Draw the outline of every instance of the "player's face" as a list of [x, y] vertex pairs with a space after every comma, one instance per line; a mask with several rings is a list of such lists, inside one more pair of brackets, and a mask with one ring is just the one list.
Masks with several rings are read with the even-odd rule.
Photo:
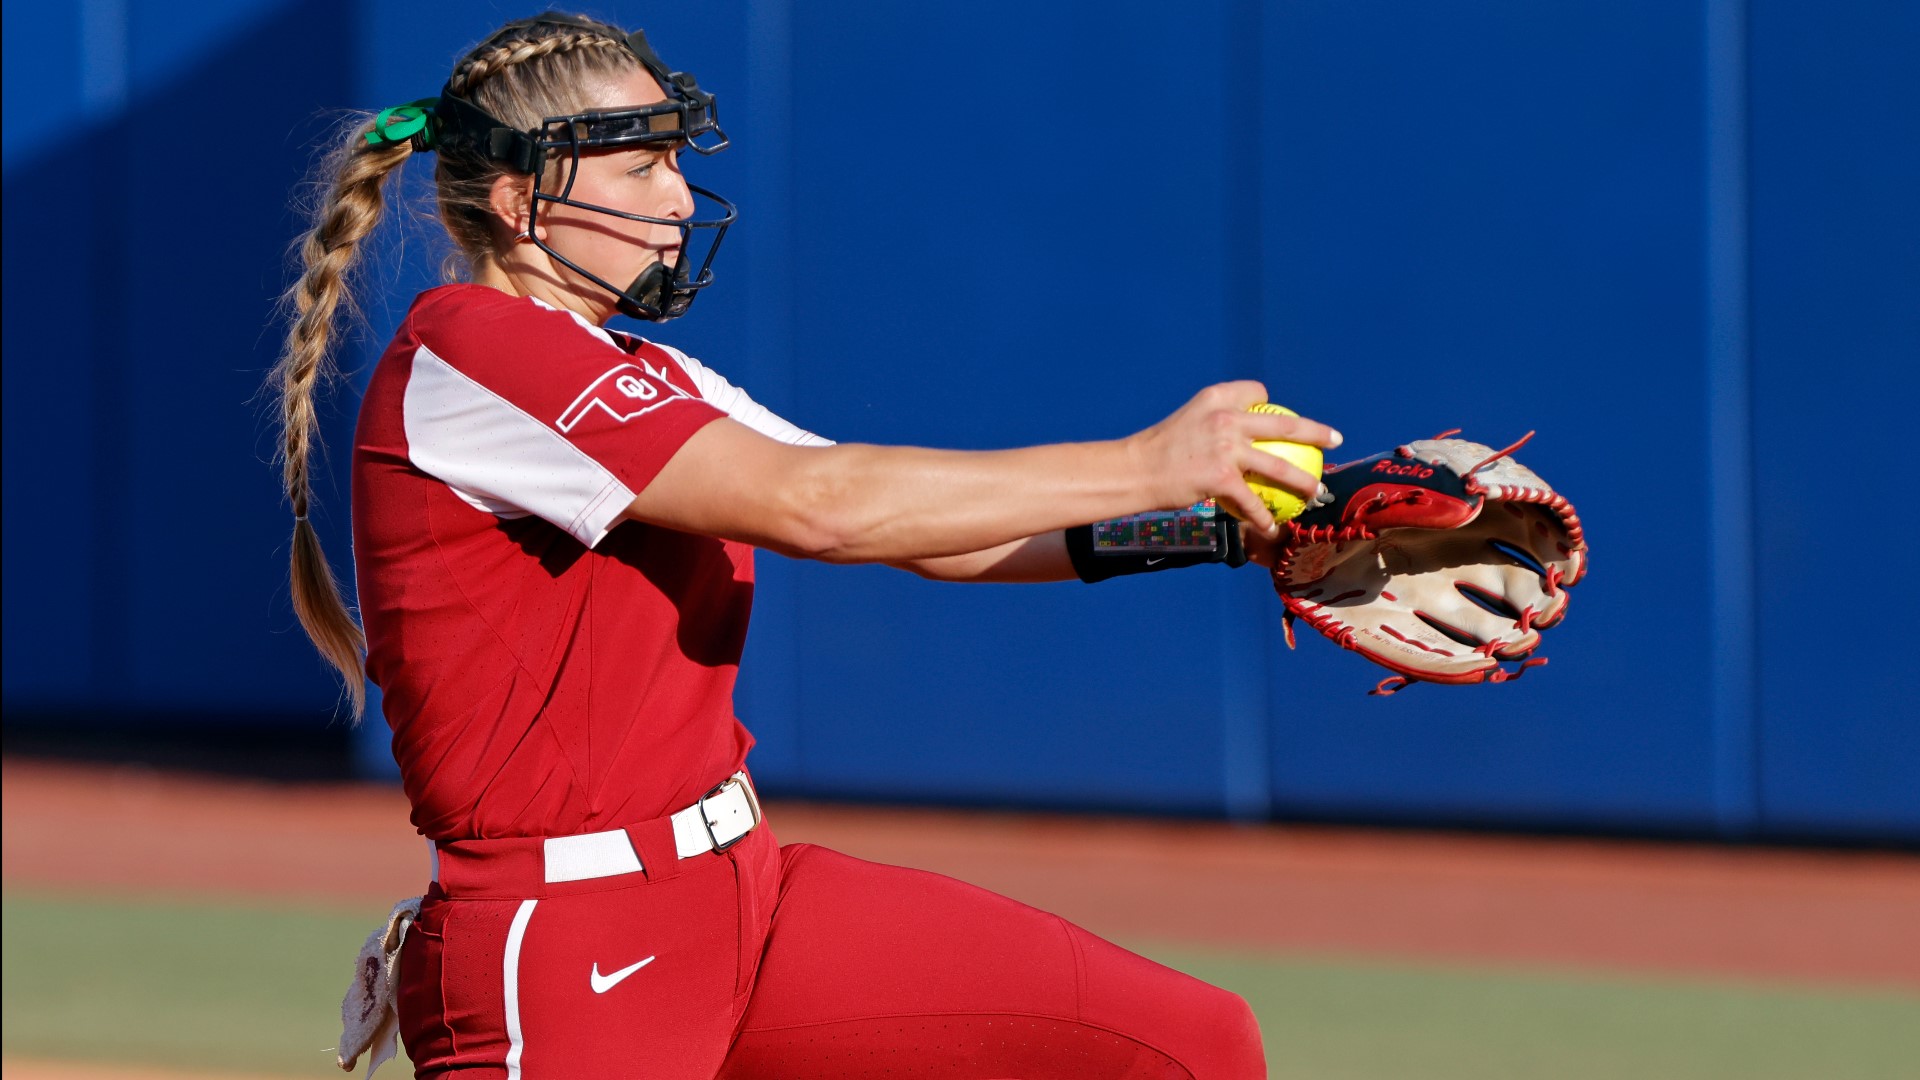
[[[693, 213], [693, 199], [680, 169], [678, 144], [589, 151], [582, 152], [570, 199], [631, 213], [673, 220], [685, 219]], [[655, 262], [674, 262], [682, 237], [677, 227], [628, 220], [576, 207], [548, 203], [541, 209], [540, 224], [551, 247], [607, 280], [624, 284], [634, 279]], [[607, 84], [589, 107], [607, 109], [641, 106], [665, 101], [664, 92], [644, 70]], [[558, 164], [558, 180], [550, 176], [542, 186], [553, 193], [564, 187], [567, 162]]]

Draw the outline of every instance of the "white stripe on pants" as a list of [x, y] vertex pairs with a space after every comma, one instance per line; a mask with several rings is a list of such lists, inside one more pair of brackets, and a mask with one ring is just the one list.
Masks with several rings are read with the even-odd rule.
[[521, 1080], [520, 1062], [523, 1050], [523, 1041], [520, 1021], [517, 983], [520, 954], [525, 931], [538, 900], [528, 898], [519, 907], [512, 922], [505, 945], [503, 965], [505, 1023], [509, 1042], [509, 1048], [505, 1061], [508, 1080]]

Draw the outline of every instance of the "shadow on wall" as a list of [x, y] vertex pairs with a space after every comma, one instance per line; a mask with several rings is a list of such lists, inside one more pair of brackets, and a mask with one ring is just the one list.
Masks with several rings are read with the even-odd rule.
[[[291, 203], [331, 122], [320, 109], [348, 98], [350, 27], [329, 4], [288, 4], [189, 69], [150, 86], [131, 85], [124, 110], [52, 139], [5, 169], [4, 251], [8, 315], [4, 330], [5, 582], [4, 659], [9, 730], [58, 705], [66, 724], [124, 711], [189, 710], [206, 723], [312, 725], [334, 691], [292, 615], [284, 577], [289, 527], [279, 488], [270, 400], [259, 395], [263, 376], [275, 360], [281, 329], [273, 310], [289, 274], [288, 244], [301, 225]], [[344, 466], [352, 416], [336, 406], [323, 417], [332, 459], [316, 463], [321, 532], [337, 566], [347, 567]]]

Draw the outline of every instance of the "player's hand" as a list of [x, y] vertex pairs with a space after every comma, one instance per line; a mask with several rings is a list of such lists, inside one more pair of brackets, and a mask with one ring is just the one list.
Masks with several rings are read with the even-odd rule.
[[1243, 548], [1250, 562], [1271, 570], [1274, 566], [1276, 560], [1284, 548], [1283, 542], [1274, 536], [1264, 533], [1248, 523], [1241, 523]]
[[1263, 384], [1248, 380], [1208, 386], [1168, 418], [1128, 440], [1159, 508], [1185, 507], [1209, 497], [1260, 532], [1272, 537], [1279, 531], [1272, 514], [1243, 478], [1249, 472], [1309, 500], [1318, 491], [1318, 480], [1293, 465], [1252, 447], [1254, 440], [1279, 440], [1305, 443], [1328, 449], [1340, 446], [1341, 434], [1322, 423], [1302, 417], [1247, 412], [1249, 407], [1269, 400]]

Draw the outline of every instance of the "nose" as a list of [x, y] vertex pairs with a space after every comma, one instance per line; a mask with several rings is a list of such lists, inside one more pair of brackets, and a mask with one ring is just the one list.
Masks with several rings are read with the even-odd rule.
[[671, 217], [676, 221], [684, 221], [693, 215], [693, 190], [687, 184], [687, 175], [680, 170], [680, 153], [668, 150], [665, 160], [659, 162], [665, 165], [668, 182], [666, 186], [666, 208], [660, 209], [660, 217]]
[[695, 209], [693, 196], [685, 178], [676, 171], [674, 175], [674, 197], [672, 208], [666, 216], [680, 220], [686, 220], [692, 217]]

